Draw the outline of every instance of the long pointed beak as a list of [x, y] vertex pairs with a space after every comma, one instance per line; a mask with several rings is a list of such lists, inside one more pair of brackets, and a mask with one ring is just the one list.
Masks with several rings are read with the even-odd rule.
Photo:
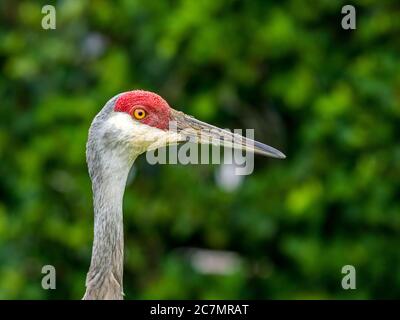
[[172, 109], [171, 116], [171, 121], [176, 124], [176, 131], [187, 141], [192, 141], [197, 143], [210, 144], [220, 146], [229, 147], [258, 154], [275, 158], [283, 159], [287, 157], [280, 151], [272, 147], [257, 141], [247, 138], [243, 136], [198, 120], [191, 116], [187, 115], [182, 112]]

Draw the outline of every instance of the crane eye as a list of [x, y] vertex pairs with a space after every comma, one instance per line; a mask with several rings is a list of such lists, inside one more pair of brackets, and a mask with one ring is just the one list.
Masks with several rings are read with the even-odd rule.
[[134, 110], [133, 114], [134, 118], [138, 120], [142, 120], [146, 116], [146, 112], [145, 110], [141, 108], [138, 108]]

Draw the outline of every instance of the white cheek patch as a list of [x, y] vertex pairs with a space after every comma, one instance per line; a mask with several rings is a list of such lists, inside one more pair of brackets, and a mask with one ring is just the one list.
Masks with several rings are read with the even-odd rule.
[[115, 112], [106, 122], [106, 128], [109, 129], [113, 131], [118, 130], [124, 132], [129, 132], [134, 122], [133, 120], [128, 114], [120, 112]]
[[116, 134], [118, 135], [118, 139], [130, 144], [136, 149], [141, 149], [145, 151], [153, 150], [158, 148], [184, 140], [182, 136], [176, 132], [172, 131], [166, 131], [140, 123], [132, 119], [130, 115], [118, 111], [107, 120], [106, 129], [109, 132], [115, 132], [114, 139]]

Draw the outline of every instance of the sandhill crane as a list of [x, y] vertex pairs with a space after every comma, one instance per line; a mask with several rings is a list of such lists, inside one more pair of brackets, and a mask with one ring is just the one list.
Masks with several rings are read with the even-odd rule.
[[[91, 261], [86, 280], [86, 291], [83, 299], [123, 299], [123, 253], [124, 249], [123, 236], [123, 216], [122, 212], [123, 196], [128, 173], [136, 158], [144, 152], [168, 145], [191, 140], [198, 143], [211, 143], [223, 146], [229, 144], [234, 147], [260, 154], [277, 158], [284, 158], [283, 153], [267, 145], [233, 134], [228, 131], [217, 128], [171, 108], [165, 100], [155, 93], [139, 90], [135, 90], [119, 94], [110, 99], [94, 119], [89, 130], [89, 134], [86, 149], [86, 157], [89, 173], [92, 183], [94, 214], [94, 236]], [[170, 123], [175, 123], [175, 130], [171, 130]]]

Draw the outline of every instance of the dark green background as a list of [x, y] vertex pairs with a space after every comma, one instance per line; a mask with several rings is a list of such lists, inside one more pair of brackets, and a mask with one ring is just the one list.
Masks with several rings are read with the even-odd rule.
[[[109, 98], [122, 91], [140, 88], [157, 92], [176, 108], [221, 127], [255, 128], [256, 138], [284, 151], [288, 157], [283, 161], [256, 157], [255, 171], [233, 192], [224, 191], [215, 180], [216, 165], [177, 165], [149, 166], [143, 157], [137, 162], [135, 178], [128, 184], [124, 200], [125, 244], [125, 290], [127, 298], [286, 298], [291, 299], [306, 298], [395, 298], [400, 296], [400, 141], [400, 6], [398, 1], [354, 1], [357, 11], [357, 31], [345, 31], [341, 27], [343, 1], [271, 1], [203, 0], [165, 1], [157, 0], [135, 1], [57, 1], [57, 30], [41, 29], [41, 6], [49, 2], [1, 0], [0, 5], [0, 299], [27, 299], [82, 298], [90, 259], [93, 221], [90, 185], [84, 155], [88, 128], [92, 119]], [[242, 262], [234, 273], [226, 275], [207, 275], [196, 272], [181, 251], [185, 246], [238, 252]], [[46, 291], [41, 288], [41, 267], [46, 264], [55, 265], [57, 272], [57, 289]], [[348, 264], [355, 265], [357, 272], [357, 290], [341, 289], [341, 267]]]

